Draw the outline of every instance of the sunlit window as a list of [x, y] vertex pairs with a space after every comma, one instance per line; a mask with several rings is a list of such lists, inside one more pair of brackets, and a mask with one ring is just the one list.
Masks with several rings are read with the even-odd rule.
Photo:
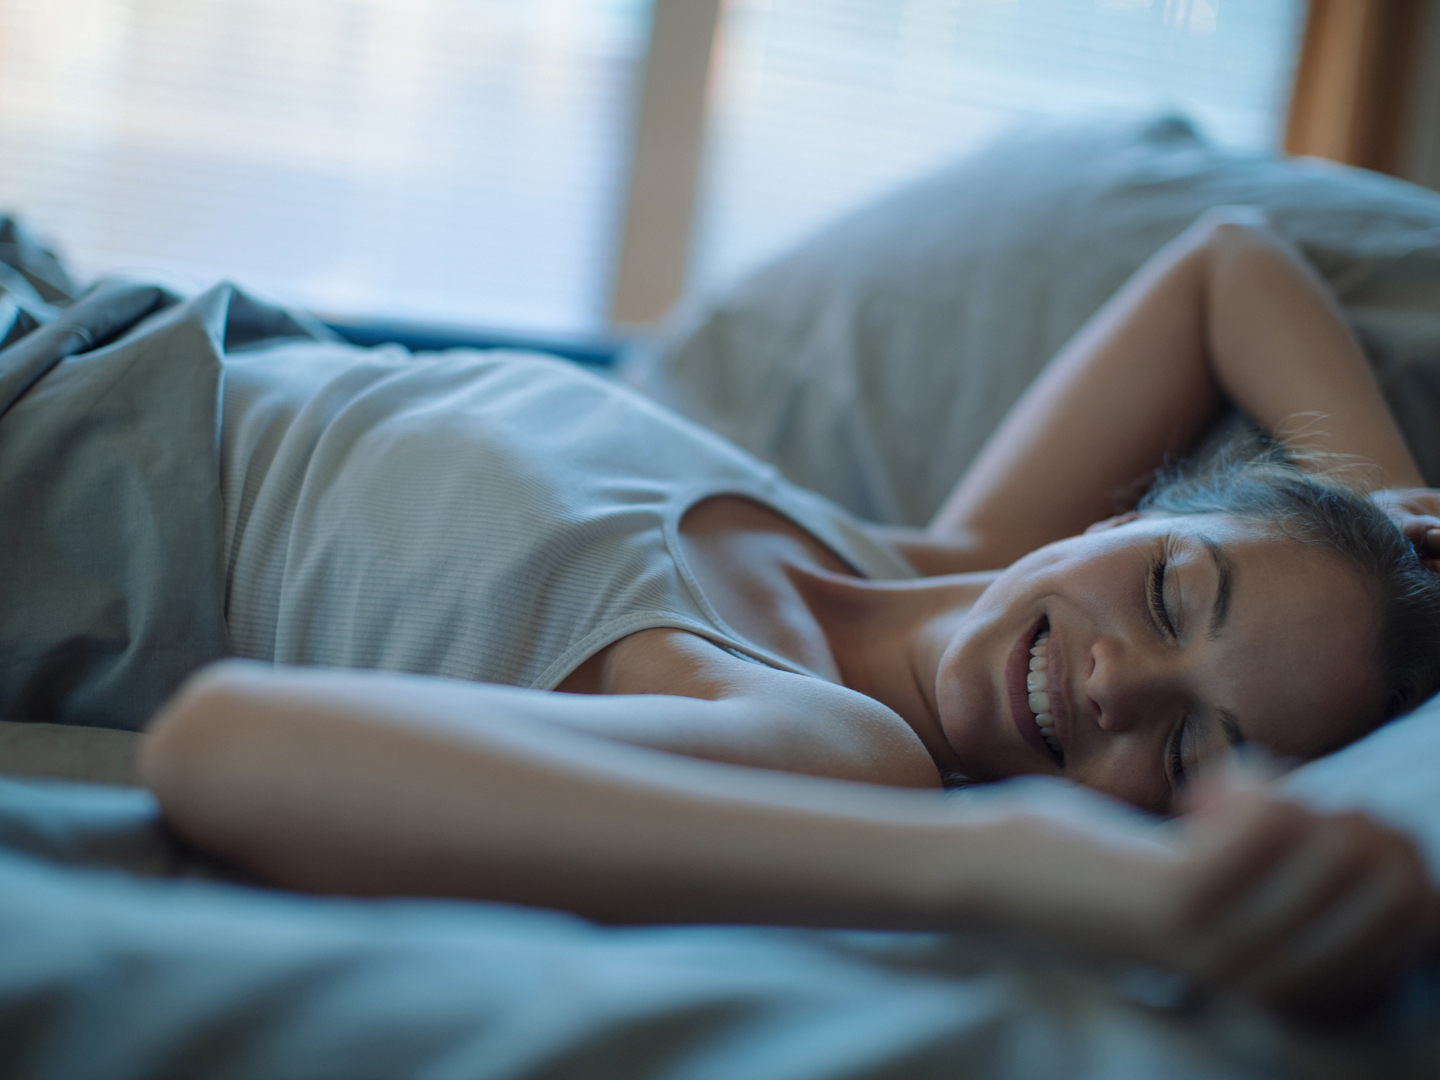
[[[56, 240], [81, 277], [123, 269], [194, 289], [228, 277], [266, 295], [323, 312], [549, 332], [602, 332], [615, 280], [653, 0], [0, 0], [0, 206]], [[1304, 0], [726, 0], [712, 66], [709, 125], [690, 242], [689, 287], [725, 281], [848, 208], [1026, 118], [1179, 108], [1195, 117], [1216, 140], [1238, 147], [1276, 146], [1303, 24]]]
[[0, 204], [52, 235], [83, 274], [128, 267], [193, 287], [225, 277], [312, 308], [513, 327], [594, 328], [603, 317], [627, 160], [631, 113], [649, 18], [644, 0], [0, 0]]
[[724, 280], [844, 210], [915, 173], [935, 167], [1022, 119], [1177, 109], [1195, 118], [1213, 139], [1235, 147], [1278, 149], [1307, 5], [1301, 0], [730, 0], [726, 12], [691, 275], [692, 284]]

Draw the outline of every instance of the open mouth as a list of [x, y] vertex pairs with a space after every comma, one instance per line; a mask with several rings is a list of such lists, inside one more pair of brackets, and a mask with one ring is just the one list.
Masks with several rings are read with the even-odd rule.
[[1064, 768], [1065, 755], [1056, 730], [1056, 722], [1052, 711], [1048, 668], [1050, 664], [1048, 645], [1050, 634], [1049, 618], [1042, 618], [1029, 635], [1017, 641], [1007, 667], [1007, 678], [1013, 721], [1023, 740], [1042, 756], [1050, 760], [1058, 767]]
[[1048, 678], [1048, 641], [1050, 632], [1047, 619], [1041, 626], [1031, 643], [1026, 679], [1027, 703], [1043, 741], [1058, 763], [1063, 766], [1064, 760], [1063, 750], [1056, 734], [1054, 717], [1052, 712]]

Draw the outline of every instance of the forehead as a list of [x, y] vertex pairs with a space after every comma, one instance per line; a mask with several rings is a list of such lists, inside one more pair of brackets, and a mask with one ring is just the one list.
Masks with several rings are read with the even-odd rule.
[[1311, 759], [1353, 737], [1373, 710], [1377, 694], [1375, 660], [1376, 610], [1361, 575], [1334, 554], [1284, 535], [1271, 527], [1219, 515], [1161, 519], [1171, 538], [1178, 587], [1210, 621], [1221, 579], [1229, 577], [1228, 609], [1220, 632], [1209, 642], [1202, 673], [1215, 704], [1235, 713], [1247, 738], [1277, 754]]

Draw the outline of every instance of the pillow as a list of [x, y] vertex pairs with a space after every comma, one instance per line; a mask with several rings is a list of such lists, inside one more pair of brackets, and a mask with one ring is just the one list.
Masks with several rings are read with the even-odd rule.
[[1440, 766], [1440, 696], [1404, 717], [1387, 723], [1358, 742], [1297, 769], [1281, 785], [1287, 793], [1316, 808], [1328, 810], [1362, 809], [1408, 833], [1423, 850], [1434, 882], [1440, 889]]
[[1029, 127], [859, 210], [717, 295], [690, 298], [674, 311], [653, 340], [632, 351], [622, 372], [625, 380], [777, 465], [788, 477], [875, 521], [926, 523], [1009, 407], [1047, 360], [1145, 259], [1211, 206], [1243, 203], [1264, 206], [1336, 289], [1431, 484], [1440, 479], [1440, 194], [1376, 174], [1320, 162], [1223, 151], [1208, 145], [1184, 119], [1164, 118], [1138, 123]]

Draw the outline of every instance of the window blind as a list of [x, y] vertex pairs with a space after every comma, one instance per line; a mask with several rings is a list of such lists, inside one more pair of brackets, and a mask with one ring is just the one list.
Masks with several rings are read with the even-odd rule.
[[[168, 280], [189, 291], [225, 276], [275, 298], [326, 313], [569, 333], [600, 331], [614, 280], [652, 0], [0, 0], [0, 204], [56, 238], [82, 276], [124, 270]], [[713, 66], [710, 127], [690, 248], [689, 285], [706, 287], [737, 274], [833, 216], [1026, 118], [1181, 108], [1229, 146], [1276, 146], [1300, 39], [1305, 0], [727, 0]]]
[[720, 45], [708, 148], [690, 269], [691, 285], [708, 285], [736, 275], [820, 224], [882, 190], [980, 144], [1003, 128], [1025, 119], [1177, 109], [1189, 114], [1222, 145], [1277, 149], [1303, 28], [1304, 0], [729, 0]]
[[194, 289], [224, 277], [313, 310], [549, 330], [594, 330], [602, 321], [626, 167], [635, 78], [645, 49], [646, 0], [0, 0], [0, 204], [54, 237], [82, 274], [136, 270]]

